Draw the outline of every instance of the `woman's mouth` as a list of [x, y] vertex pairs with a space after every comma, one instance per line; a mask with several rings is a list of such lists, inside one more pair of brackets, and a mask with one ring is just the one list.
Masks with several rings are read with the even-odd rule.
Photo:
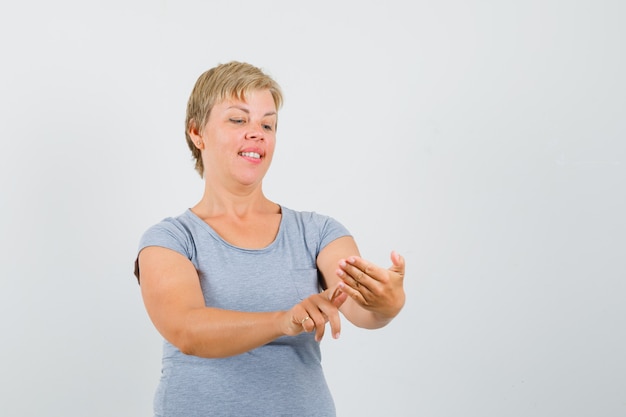
[[239, 155], [246, 157], [257, 159], [260, 159], [261, 157], [262, 156], [258, 153], [254, 152], [240, 152]]

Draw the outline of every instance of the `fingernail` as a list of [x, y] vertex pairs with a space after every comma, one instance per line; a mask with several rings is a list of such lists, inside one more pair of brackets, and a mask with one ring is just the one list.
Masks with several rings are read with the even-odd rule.
[[335, 340], [336, 339], [339, 339], [340, 336], [340, 332], [336, 332], [334, 335]]
[[344, 275], [344, 271], [340, 269], [336, 269], [338, 270], [336, 272], [338, 276], [343, 277]]

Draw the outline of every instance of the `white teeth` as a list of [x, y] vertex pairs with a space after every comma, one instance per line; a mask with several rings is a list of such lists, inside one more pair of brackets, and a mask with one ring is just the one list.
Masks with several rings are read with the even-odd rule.
[[241, 152], [240, 155], [247, 157], [255, 158], [258, 159], [260, 158], [260, 154], [253, 152]]

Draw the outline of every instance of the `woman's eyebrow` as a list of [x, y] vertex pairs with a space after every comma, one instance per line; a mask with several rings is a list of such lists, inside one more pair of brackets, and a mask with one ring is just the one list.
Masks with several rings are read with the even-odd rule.
[[[240, 105], [231, 105], [233, 106], [230, 106], [226, 109], [237, 109], [249, 114], [250, 112], [247, 108], [239, 106]], [[278, 115], [276, 111], [271, 111], [266, 113], [265, 113], [263, 117]]]

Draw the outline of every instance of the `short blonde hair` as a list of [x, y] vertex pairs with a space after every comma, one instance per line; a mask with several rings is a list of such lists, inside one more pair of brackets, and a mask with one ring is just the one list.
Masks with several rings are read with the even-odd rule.
[[282, 106], [283, 98], [280, 86], [269, 76], [260, 69], [247, 63], [232, 61], [225, 64], [221, 64], [203, 73], [196, 82], [188, 101], [185, 125], [185, 133], [187, 144], [195, 161], [195, 168], [202, 178], [204, 171], [204, 167], [200, 151], [193, 142], [189, 134], [189, 130], [193, 126], [201, 132], [208, 120], [211, 109], [216, 104], [228, 99], [233, 99], [245, 100], [246, 93], [256, 90], [269, 90], [272, 95], [277, 110]]

